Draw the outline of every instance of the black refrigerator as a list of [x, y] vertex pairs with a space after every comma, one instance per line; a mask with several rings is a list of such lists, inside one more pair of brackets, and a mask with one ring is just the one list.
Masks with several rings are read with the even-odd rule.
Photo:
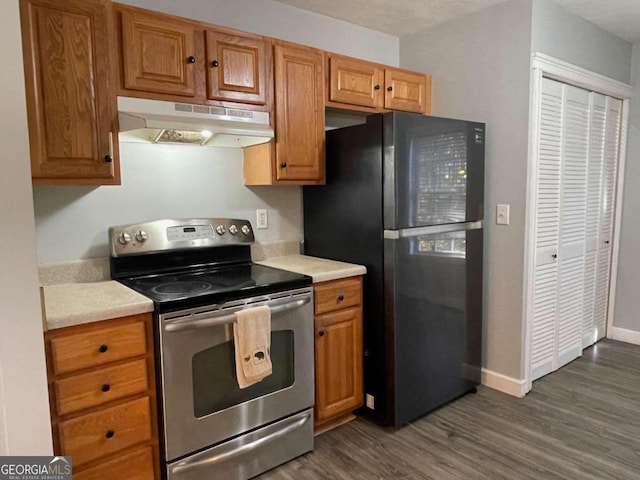
[[481, 374], [482, 336], [484, 149], [485, 124], [400, 112], [369, 115], [365, 124], [328, 131], [326, 138], [327, 185], [304, 187], [304, 253], [310, 255], [365, 265], [363, 318], [364, 388], [367, 406], [361, 412], [386, 425], [403, 425], [475, 389]]

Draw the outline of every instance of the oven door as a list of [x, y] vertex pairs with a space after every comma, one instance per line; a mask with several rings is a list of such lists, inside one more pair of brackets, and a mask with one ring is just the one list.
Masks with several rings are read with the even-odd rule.
[[[159, 315], [165, 456], [168, 462], [311, 407], [314, 401], [313, 295], [311, 287], [253, 298], [232, 301], [224, 304]], [[271, 309], [271, 357], [274, 373], [246, 389], [240, 389], [236, 380], [233, 335], [234, 312], [259, 305], [268, 305]]]

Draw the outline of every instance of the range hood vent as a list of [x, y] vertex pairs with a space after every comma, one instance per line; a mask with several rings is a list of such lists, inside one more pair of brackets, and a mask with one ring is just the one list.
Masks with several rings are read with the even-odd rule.
[[123, 142], [167, 143], [227, 147], [243, 147], [265, 143], [274, 138], [274, 132], [269, 123], [269, 113], [265, 112], [152, 100], [127, 97], [117, 97], [120, 130], [119, 139]]

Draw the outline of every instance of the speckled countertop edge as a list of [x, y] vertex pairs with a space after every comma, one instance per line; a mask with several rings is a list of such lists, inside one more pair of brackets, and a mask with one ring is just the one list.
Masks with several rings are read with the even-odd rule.
[[333, 280], [366, 274], [366, 267], [361, 265], [353, 264], [320, 258], [303, 255], [288, 255], [255, 262], [262, 265], [303, 274], [312, 277], [314, 283], [318, 283]]

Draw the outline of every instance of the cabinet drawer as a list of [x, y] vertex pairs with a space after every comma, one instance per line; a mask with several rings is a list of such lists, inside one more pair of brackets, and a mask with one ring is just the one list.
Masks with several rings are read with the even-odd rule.
[[148, 387], [148, 377], [146, 359], [141, 359], [121, 365], [103, 368], [93, 372], [82, 374], [55, 381], [54, 386], [56, 394], [56, 405], [58, 415], [64, 415], [137, 393], [146, 391]]
[[315, 313], [316, 315], [341, 309], [360, 305], [362, 302], [361, 277], [326, 282], [316, 285], [314, 289], [315, 295]]
[[58, 374], [105, 364], [113, 361], [144, 354], [146, 353], [146, 335], [144, 322], [136, 322], [130, 324], [96, 329], [72, 335], [59, 337], [51, 339], [51, 352], [52, 366], [54, 373]]
[[150, 439], [152, 435], [150, 419], [150, 401], [148, 396], [116, 406], [108, 408], [70, 420], [60, 423], [59, 428], [61, 449], [63, 454], [73, 456], [74, 465], [78, 466], [95, 459]]
[[139, 480], [154, 480], [154, 465], [152, 447], [148, 446], [133, 451], [133, 452], [118, 456], [114, 459], [103, 463], [99, 465], [77, 473], [74, 472], [73, 476], [74, 480], [93, 480], [116, 479]]

